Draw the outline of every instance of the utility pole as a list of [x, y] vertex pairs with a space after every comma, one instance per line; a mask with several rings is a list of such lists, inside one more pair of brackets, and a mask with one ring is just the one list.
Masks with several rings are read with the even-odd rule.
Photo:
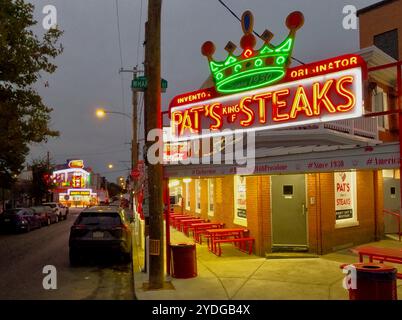
[[[157, 129], [162, 130], [161, 117], [161, 68], [160, 63], [161, 57], [160, 53], [161, 17], [161, 12], [162, 0], [148, 0], [148, 18], [146, 30], [146, 74], [148, 82], [147, 88], [145, 92], [146, 99], [146, 103], [144, 107], [145, 115], [145, 130], [146, 138], [150, 130]], [[147, 163], [148, 171], [149, 203], [149, 289], [158, 289], [163, 288], [164, 280], [163, 247], [163, 192], [162, 188], [163, 174], [162, 162], [155, 164]], [[146, 141], [146, 152], [153, 143], [152, 141]]]
[[[47, 173], [49, 173], [50, 169], [50, 153], [51, 152], [47, 151], [47, 157], [46, 161], [47, 169]], [[46, 186], [46, 201], [49, 201], [47, 202], [54, 200], [50, 198], [51, 196], [48, 189], [48, 186]]]
[[[131, 170], [137, 169], [139, 160], [138, 153], [138, 95], [136, 90], [132, 87], [132, 129], [131, 152]], [[133, 73], [133, 82], [137, 77], [137, 73], [142, 71], [137, 69], [137, 66], [130, 70], [120, 69], [118, 73], [125, 72], [129, 72]], [[133, 185], [133, 190], [130, 191], [130, 197], [131, 209], [134, 210], [134, 202], [133, 191], [138, 189], [137, 183], [134, 180]]]

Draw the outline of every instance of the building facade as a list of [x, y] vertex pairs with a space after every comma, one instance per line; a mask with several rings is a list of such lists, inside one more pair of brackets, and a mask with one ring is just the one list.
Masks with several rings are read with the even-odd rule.
[[[224, 223], [226, 227], [242, 226], [247, 228], [251, 236], [255, 238], [254, 253], [261, 256], [274, 251], [303, 251], [322, 254], [381, 239], [394, 228], [396, 221], [384, 214], [384, 209], [400, 211], [399, 148], [399, 126], [397, 116], [393, 114], [385, 116], [361, 118], [316, 124], [283, 130], [267, 130], [257, 133], [255, 139], [255, 168], [251, 174], [240, 175], [235, 165], [209, 165], [195, 164], [166, 166], [165, 175], [169, 180], [170, 195], [175, 197], [175, 211], [183, 212], [210, 220]], [[367, 63], [368, 75], [364, 82], [364, 113], [396, 110], [398, 106], [396, 69], [389, 68], [373, 71], [373, 67], [395, 63], [401, 54], [402, 10], [402, 0], [382, 2], [359, 11], [361, 48], [358, 53]]]

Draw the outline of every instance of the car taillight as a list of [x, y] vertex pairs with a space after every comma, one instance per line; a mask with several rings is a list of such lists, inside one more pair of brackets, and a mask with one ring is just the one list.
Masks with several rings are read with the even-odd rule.
[[113, 230], [128, 230], [128, 226], [124, 225], [126, 224], [120, 224], [122, 225], [118, 225], [114, 227], [113, 226]]
[[71, 228], [74, 230], [82, 230], [87, 229], [87, 226], [86, 225], [76, 224], [78, 225], [73, 225]]

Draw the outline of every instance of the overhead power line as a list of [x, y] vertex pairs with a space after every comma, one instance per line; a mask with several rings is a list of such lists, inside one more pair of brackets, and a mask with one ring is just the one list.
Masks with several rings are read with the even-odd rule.
[[141, 39], [142, 21], [142, 16], [143, 4], [143, 0], [141, 0], [140, 9], [140, 15], [139, 24], [138, 35], [137, 52], [137, 62], [136, 64], [138, 68], [139, 58], [139, 51], [141, 44]]
[[[218, 0], [218, 2], [232, 14], [237, 20], [241, 22], [241, 20], [237, 14], [230, 8], [221, 0]], [[294, 57], [290, 57], [294, 60], [303, 65], [305, 64], [305, 63], [298, 59]], [[253, 29], [253, 33], [259, 38], [262, 37], [254, 30]]]
[[[122, 46], [121, 36], [120, 25], [120, 18], [119, 11], [118, 0], [115, 0], [116, 12], [117, 34], [118, 32], [118, 43], [120, 59], [120, 69], [123, 69], [124, 63], [123, 59]], [[126, 113], [125, 95], [124, 82], [123, 74], [121, 73], [120, 72], [121, 92], [121, 104], [122, 104], [121, 108], [123, 113]], [[125, 136], [127, 139], [128, 133], [127, 124], [125, 124]]]

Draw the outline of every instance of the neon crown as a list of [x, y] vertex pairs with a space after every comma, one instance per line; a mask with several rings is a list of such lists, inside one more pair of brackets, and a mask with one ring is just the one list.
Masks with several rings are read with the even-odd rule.
[[215, 51], [215, 46], [213, 42], [208, 41], [203, 44], [201, 50], [202, 54], [208, 58], [210, 69], [215, 82], [216, 90], [222, 93], [233, 93], [261, 87], [269, 85], [279, 81], [285, 76], [287, 67], [290, 65], [290, 60], [294, 45], [296, 31], [302, 27], [304, 23], [304, 17], [302, 13], [298, 11], [293, 12], [289, 14], [286, 20], [286, 25], [290, 31], [288, 36], [282, 43], [275, 47], [270, 42], [274, 35], [266, 29], [260, 37], [264, 42], [263, 46], [258, 50], [254, 50], [256, 43], [256, 39], [253, 33], [253, 28], [254, 20], [251, 11], [245, 11], [242, 16], [242, 27], [244, 34], [241, 39], [240, 44], [243, 51], [238, 57], [233, 54], [237, 46], [229, 41], [225, 48], [229, 55], [224, 61], [218, 62], [213, 60], [212, 56]]

